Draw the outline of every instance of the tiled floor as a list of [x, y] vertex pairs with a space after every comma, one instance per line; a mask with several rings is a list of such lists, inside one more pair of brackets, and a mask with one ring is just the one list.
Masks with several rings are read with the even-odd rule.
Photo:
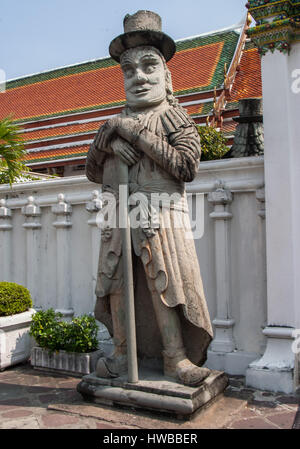
[[128, 410], [91, 404], [83, 401], [81, 396], [75, 390], [80, 379], [73, 377], [49, 374], [32, 369], [30, 364], [12, 367], [0, 373], [0, 429], [291, 429], [294, 424], [300, 401], [300, 395], [272, 394], [268, 392], [262, 392], [244, 387], [244, 379], [240, 377], [232, 377], [226, 391], [209, 407], [196, 415], [188, 421], [179, 421], [164, 415], [159, 415], [141, 411]]

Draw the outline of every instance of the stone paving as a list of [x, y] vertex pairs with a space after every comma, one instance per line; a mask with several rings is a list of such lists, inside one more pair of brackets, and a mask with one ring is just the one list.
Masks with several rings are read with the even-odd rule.
[[299, 414], [297, 414], [300, 402], [300, 394], [288, 395], [264, 392], [244, 387], [244, 377], [230, 377], [230, 384], [223, 395], [216, 399], [212, 405], [198, 413], [188, 421], [180, 421], [165, 415], [158, 415], [147, 412], [114, 408], [91, 404], [83, 401], [81, 396], [76, 391], [76, 385], [80, 382], [78, 378], [62, 375], [51, 374], [35, 370], [28, 364], [11, 367], [0, 373], [0, 429], [152, 429], [291, 429], [299, 424]]

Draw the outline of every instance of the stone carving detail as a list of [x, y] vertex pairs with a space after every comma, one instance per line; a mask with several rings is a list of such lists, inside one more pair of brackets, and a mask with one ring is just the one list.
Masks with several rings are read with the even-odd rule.
[[97, 212], [101, 209], [102, 203], [101, 204], [100, 194], [98, 190], [94, 190], [92, 193], [92, 197], [90, 201], [86, 204], [86, 210], [91, 213], [96, 212]]
[[56, 204], [52, 206], [52, 212], [57, 216], [57, 220], [52, 224], [57, 228], [66, 228], [72, 226], [72, 224], [70, 220], [70, 216], [72, 212], [72, 206], [68, 204], [65, 200], [65, 196], [63, 193], [59, 193], [57, 197], [57, 202]]
[[22, 208], [22, 214], [25, 215], [25, 216], [27, 220], [23, 225], [24, 228], [33, 229], [37, 229], [41, 227], [41, 225], [38, 221], [38, 217], [41, 216], [41, 212], [40, 207], [35, 204], [34, 201], [34, 197], [30, 196], [29, 196], [27, 201], [27, 205]]
[[0, 202], [0, 230], [8, 230], [12, 229], [12, 226], [9, 221], [10, 221], [12, 214], [11, 215], [11, 210], [7, 207], [6, 206], [6, 201], [5, 199], [1, 199]]

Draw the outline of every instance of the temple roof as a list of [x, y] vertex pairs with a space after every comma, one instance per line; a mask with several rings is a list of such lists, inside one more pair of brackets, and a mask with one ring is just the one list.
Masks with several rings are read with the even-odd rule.
[[[6, 87], [6, 92], [0, 94], [0, 119], [10, 115], [24, 127], [23, 137], [26, 144], [28, 165], [44, 164], [46, 162], [84, 159], [90, 143], [101, 123], [122, 109], [125, 102], [122, 73], [119, 65], [110, 58], [101, 59], [52, 70], [8, 81]], [[189, 38], [176, 42], [177, 52], [168, 65], [172, 74], [174, 92], [180, 102], [195, 119], [199, 123], [203, 122], [212, 111], [214, 98], [214, 87], [218, 92], [222, 91], [224, 80], [224, 66], [231, 66], [240, 37], [241, 29], [230, 29]], [[238, 99], [253, 96], [261, 96], [260, 62], [257, 50], [251, 47], [243, 51], [240, 65], [232, 91], [232, 96], [226, 107], [229, 113], [237, 108]], [[229, 135], [233, 133], [235, 125], [231, 120], [231, 124], [224, 122], [224, 132]]]

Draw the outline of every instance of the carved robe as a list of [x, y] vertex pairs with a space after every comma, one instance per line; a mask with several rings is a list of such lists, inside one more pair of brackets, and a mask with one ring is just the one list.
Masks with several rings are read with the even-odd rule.
[[[134, 147], [140, 152], [140, 160], [129, 168], [129, 193], [141, 193], [150, 199], [151, 193], [176, 193], [178, 200], [169, 208], [160, 207], [159, 212], [159, 227], [131, 229], [134, 254], [135, 299], [138, 349], [140, 356], [157, 357], [161, 352], [161, 344], [158, 337], [159, 333], [154, 322], [150, 293], [146, 286], [150, 282], [160, 296], [162, 302], [169, 307], [177, 307], [180, 313], [184, 343], [186, 347], [188, 357], [195, 363], [203, 363], [206, 356], [206, 350], [213, 334], [193, 239], [186, 237], [186, 229], [179, 228], [175, 225], [184, 213], [189, 223], [185, 189], [185, 183], [194, 180], [200, 159], [200, 140], [195, 124], [181, 107], [168, 104], [158, 110], [135, 116], [126, 108], [121, 114], [136, 118], [142, 129]], [[101, 243], [96, 291], [97, 297], [107, 301], [109, 294], [118, 291], [122, 286], [122, 252], [120, 232], [118, 228], [110, 230]], [[87, 177], [92, 181], [103, 184], [103, 191], [113, 192], [118, 198], [118, 186], [116, 156], [111, 152], [98, 150], [92, 143], [88, 154], [86, 168]]]

